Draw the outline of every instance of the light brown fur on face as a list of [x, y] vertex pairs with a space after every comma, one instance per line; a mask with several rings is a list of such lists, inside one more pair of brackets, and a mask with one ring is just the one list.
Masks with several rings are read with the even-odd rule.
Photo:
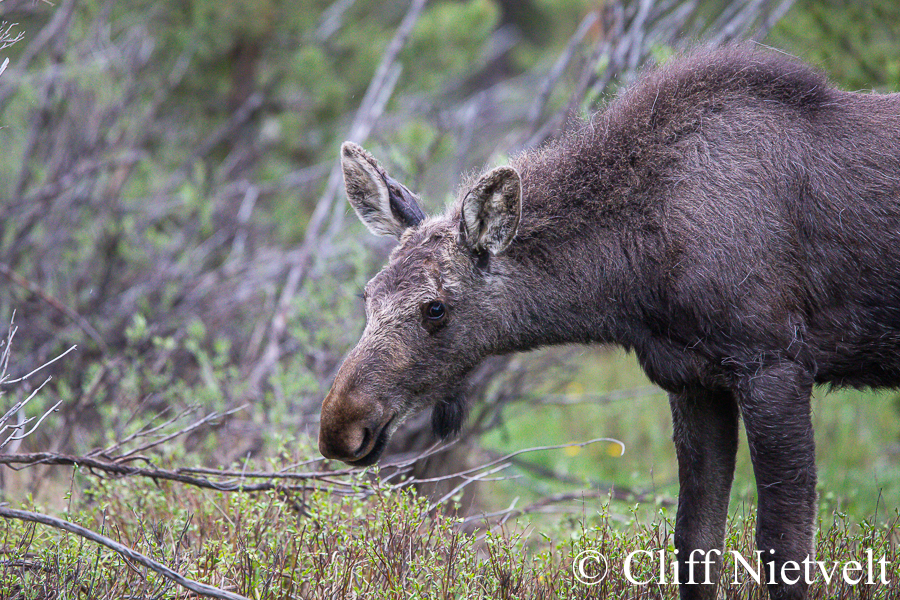
[[[517, 328], [516, 315], [508, 315], [510, 302], [523, 280], [504, 254], [516, 236], [522, 210], [522, 185], [517, 170], [502, 166], [480, 177], [445, 214], [408, 223], [401, 217], [419, 212], [412, 193], [396, 184], [370, 154], [349, 142], [342, 147], [342, 161], [348, 196], [358, 215], [374, 233], [393, 233], [400, 242], [391, 254], [388, 265], [365, 286], [367, 325], [356, 348], [347, 356], [324, 403], [319, 445], [323, 454], [359, 466], [377, 461], [391, 433], [411, 412], [433, 406], [433, 428], [442, 438], [459, 430], [465, 415], [465, 375], [488, 354], [505, 351], [515, 340], [509, 333]], [[430, 318], [427, 311], [437, 302], [446, 314], [439, 319]], [[362, 407], [373, 407], [368, 414]]]
[[[463, 291], [471, 269], [459, 268], [462, 251], [458, 245], [455, 227], [448, 218], [431, 218], [402, 234], [400, 243], [392, 252], [388, 265], [366, 285], [365, 294], [367, 325], [356, 348], [348, 355], [323, 405], [322, 427], [320, 431], [320, 448], [326, 456], [338, 457], [352, 464], [369, 464], [378, 458], [389, 436], [410, 413], [423, 407], [443, 385], [445, 398], [457, 398], [459, 378], [451, 362], [440, 363], [432, 360], [442, 346], [433, 347], [435, 339], [443, 339], [445, 323], [431, 324], [422, 313], [430, 302], [442, 301], [453, 314], [447, 319], [458, 319], [460, 310], [465, 307]], [[447, 381], [453, 381], [455, 385], [447, 387]], [[360, 407], [373, 408], [368, 413]]]

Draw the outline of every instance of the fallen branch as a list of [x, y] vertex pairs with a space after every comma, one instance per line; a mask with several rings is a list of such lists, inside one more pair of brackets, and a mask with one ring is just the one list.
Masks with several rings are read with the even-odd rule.
[[164, 565], [138, 552], [107, 537], [73, 523], [44, 514], [0, 507], [0, 517], [42, 524], [69, 532], [109, 548], [119, 554], [154, 571], [164, 577], [199, 595], [226, 600], [250, 600], [244, 596], [230, 592], [189, 579]]
[[[361, 475], [366, 469], [353, 468], [331, 471], [313, 471], [296, 473], [274, 472], [217, 471], [203, 468], [180, 468], [175, 470], [134, 466], [123, 461], [105, 459], [94, 456], [74, 456], [52, 452], [0, 455], [0, 464], [15, 470], [41, 465], [71, 466], [85, 468], [95, 475], [103, 473], [118, 477], [134, 476], [176, 482], [191, 486], [223, 492], [259, 492], [263, 491], [302, 492], [328, 487], [332, 494], [369, 496], [376, 488], [398, 489], [424, 483], [433, 483], [460, 478], [464, 481], [456, 487], [452, 493], [441, 499], [441, 503], [474, 481], [483, 480], [490, 475], [509, 466], [515, 457], [532, 452], [585, 446], [603, 441], [621, 444], [617, 439], [599, 438], [584, 442], [527, 448], [515, 451], [472, 468], [438, 477], [405, 479], [388, 485], [388, 481], [405, 473], [413, 463], [444, 449], [446, 445], [437, 445], [410, 459], [382, 466], [381, 470], [394, 470], [383, 479], [367, 482], [356, 479], [342, 480], [342, 477]], [[127, 460], [149, 460], [140, 456], [128, 456]], [[227, 481], [216, 481], [215, 477], [228, 477]], [[251, 483], [246, 480], [264, 480]], [[286, 483], [293, 480], [301, 483]]]
[[[350, 488], [352, 483], [335, 481], [329, 478], [345, 473], [337, 472], [321, 472], [286, 474], [258, 474], [254, 477], [245, 475], [244, 479], [261, 478], [272, 480], [259, 483], [235, 482], [218, 482], [205, 477], [194, 476], [179, 470], [171, 470], [152, 467], [140, 467], [87, 456], [74, 456], [50, 452], [39, 452], [26, 454], [0, 455], [0, 465], [6, 465], [15, 470], [38, 465], [51, 465], [81, 467], [89, 470], [94, 474], [100, 472], [120, 477], [129, 476], [145, 477], [155, 480], [167, 480], [202, 488], [225, 492], [254, 492], [274, 490], [287, 491], [303, 491], [310, 490], [312, 486], [283, 484], [280, 480], [288, 479], [305, 480], [322, 480], [334, 484], [344, 485]], [[131, 457], [135, 460], [143, 457]]]

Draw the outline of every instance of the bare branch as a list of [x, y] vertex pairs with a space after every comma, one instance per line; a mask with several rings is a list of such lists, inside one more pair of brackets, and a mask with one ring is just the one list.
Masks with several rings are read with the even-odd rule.
[[171, 192], [189, 174], [191, 166], [199, 159], [207, 155], [217, 146], [225, 141], [236, 131], [249, 121], [262, 106], [264, 101], [263, 93], [257, 92], [251, 94], [243, 104], [232, 114], [230, 118], [205, 139], [182, 163], [171, 175], [165, 187], [166, 193]]
[[[272, 490], [289, 491], [305, 491], [318, 488], [324, 485], [338, 487], [332, 492], [344, 494], [369, 495], [372, 490], [384, 484], [387, 480], [366, 482], [335, 479], [339, 477], [355, 476], [364, 473], [365, 469], [354, 468], [332, 471], [316, 471], [303, 473], [226, 471], [216, 471], [211, 469], [189, 468], [170, 470], [152, 467], [138, 467], [112, 460], [99, 458], [95, 456], [73, 456], [49, 452], [0, 456], [0, 462], [17, 470], [37, 465], [55, 465], [76, 466], [116, 476], [138, 476], [152, 479], [173, 481], [197, 487], [226, 492], [255, 492]], [[510, 459], [523, 454], [539, 451], [585, 446], [602, 441], [622, 444], [617, 440], [610, 438], [598, 438], [585, 442], [535, 447], [518, 450], [478, 466], [444, 476], [429, 478], [411, 478], [390, 486], [394, 488], [407, 487], [415, 484], [430, 483], [460, 478], [466, 479], [448, 498], [470, 483], [484, 478], [508, 466]], [[381, 470], [397, 469], [401, 470], [425, 456], [428, 456], [447, 446], [434, 446], [412, 460], [384, 465]], [[236, 477], [237, 481], [213, 481], [213, 477]], [[284, 484], [284, 479], [305, 482], [300, 484]], [[261, 483], [246, 483], [250, 479], [263, 479]], [[203, 474], [207, 477], [200, 477], [193, 474]]]
[[4, 448], [10, 441], [20, 441], [35, 431], [40, 424], [46, 417], [57, 409], [62, 402], [61, 400], [49, 409], [45, 411], [34, 426], [26, 432], [18, 434], [14, 432], [23, 430], [25, 425], [31, 422], [35, 418], [23, 419], [18, 423], [14, 425], [5, 424], [8, 418], [20, 411], [40, 390], [51, 379], [48, 378], [23, 401], [17, 404], [11, 409], [6, 414], [0, 422], [0, 433], [10, 428], [14, 431], [0, 445], [0, 449]]
[[756, 20], [763, 8], [768, 2], [768, 0], [749, 0], [743, 8], [732, 18], [727, 20], [720, 29], [713, 29], [717, 32], [710, 40], [713, 45], [720, 45], [745, 34]]
[[[0, 417], [0, 434], [10, 431], [9, 435], [0, 443], [0, 450], [6, 448], [11, 442], [15, 442], [11, 448], [14, 453], [22, 440], [32, 434], [51, 413], [55, 412], [62, 403], [62, 399], [45, 411], [38, 417], [25, 418], [23, 409], [43, 388], [52, 379], [48, 377], [32, 391], [28, 396], [17, 402]], [[9, 379], [7, 375], [11, 351], [12, 342], [17, 330], [14, 324], [15, 313], [11, 319], [0, 360], [0, 386], [21, 382], [29, 378], [42, 369], [54, 363], [76, 348], [76, 345], [72, 347], [23, 376], [15, 379]], [[8, 423], [14, 415], [18, 415], [17, 422], [13, 424]], [[26, 425], [36, 421], [30, 429], [26, 429]], [[0, 397], [4, 394], [1, 386], [0, 387]]]
[[66, 36], [71, 24], [77, 2], [73, 0], [64, 0], [52, 14], [50, 21], [33, 38], [25, 50], [17, 67], [23, 71], [27, 69], [33, 59], [48, 45], [55, 42], [57, 43]]
[[[286, 479], [285, 474], [280, 476], [272, 475], [266, 478], [274, 480], [256, 484], [241, 482], [217, 482], [204, 477], [196, 477], [175, 471], [150, 467], [137, 467], [98, 458], [85, 456], [73, 456], [49, 452], [26, 454], [0, 455], [0, 464], [5, 464], [16, 470], [37, 465], [58, 465], [84, 467], [92, 472], [97, 471], [116, 476], [138, 476], [152, 479], [173, 481], [202, 488], [225, 492], [251, 492], [275, 490], [294, 491], [312, 490], [312, 486], [304, 485], [287, 485], [274, 481], [280, 479]], [[317, 473], [297, 474], [297, 479], [314, 480], [323, 479], [328, 476], [341, 475], [340, 471], [332, 473]], [[350, 487], [351, 483], [330, 481], [329, 482]]]
[[432, 502], [429, 506], [429, 511], [433, 511], [461, 491], [465, 487], [475, 482], [483, 480], [493, 474], [506, 469], [511, 465], [507, 463], [503, 463], [475, 476], [467, 476], [459, 475], [464, 480], [454, 487], [439, 499]]
[[[513, 518], [538, 512], [550, 512], [542, 510], [551, 505], [580, 500], [582, 502], [589, 499], [601, 499], [609, 496], [608, 490], [583, 490], [575, 492], [566, 492], [554, 494], [541, 498], [520, 509], [515, 508], [515, 501], [506, 509], [489, 513], [474, 514], [464, 518], [459, 522], [459, 527], [463, 528], [470, 523], [483, 521], [489, 529], [496, 525], [500, 525]], [[573, 512], [570, 510], [556, 510], [555, 512]], [[495, 523], [490, 522], [500, 517]]]
[[583, 442], [576, 442], [565, 444], [531, 447], [514, 451], [483, 464], [466, 470], [448, 475], [433, 478], [421, 479], [417, 479], [416, 483], [432, 482], [441, 481], [456, 477], [461, 477], [473, 474], [498, 464], [506, 462], [513, 458], [524, 454], [541, 451], [561, 449], [575, 447], [583, 447], [600, 442], [608, 442], [620, 445], [623, 455], [625, 451], [625, 445], [620, 441], [613, 438], [596, 438]]
[[148, 437], [160, 431], [169, 425], [195, 411], [197, 407], [189, 408], [170, 420], [148, 430], [142, 429], [135, 433], [101, 451], [90, 452], [89, 456], [98, 455], [119, 462], [129, 457], [191, 432], [212, 421], [230, 416], [245, 409], [249, 405], [245, 404], [222, 413], [213, 412], [181, 429], [171, 433], [159, 435], [155, 440], [116, 456], [112, 457], [109, 455], [127, 443], [136, 439]]
[[646, 386], [638, 388], [617, 390], [605, 393], [563, 394], [545, 394], [532, 403], [540, 405], [554, 405], [567, 406], [583, 404], [601, 405], [624, 400], [631, 400], [664, 394], [663, 390], [655, 386]]
[[36, 368], [27, 374], [16, 379], [0, 381], [0, 384], [10, 384], [19, 382], [29, 378], [39, 371], [56, 362], [77, 348], [77, 345], [74, 345], [59, 355]]
[[[5, 49], [21, 41], [24, 37], [24, 33], [20, 31], [15, 33], [13, 29], [19, 25], [16, 23], [10, 23], [6, 21], [0, 20], [0, 50]], [[9, 62], [7, 58], [0, 69], [0, 74]]]
[[315, 32], [315, 38], [320, 42], [324, 42], [340, 29], [343, 19], [344, 14], [355, 4], [356, 0], [338, 0], [323, 12]]
[[765, 38], [777, 22], [781, 20], [794, 4], [796, 0], [782, 0], [775, 8], [770, 10], [763, 20], [756, 31], [754, 31], [751, 37], [754, 41], [758, 42]]
[[117, 440], [109, 446], [103, 449], [95, 449], [88, 453], [87, 456], [93, 456], [98, 455], [107, 458], [111, 458], [110, 455], [125, 444], [141, 437], [146, 437], [154, 434], [168, 426], [173, 424], [186, 416], [195, 412], [199, 409], [199, 405], [193, 405], [185, 409], [169, 419], [158, 425], [148, 429], [149, 423], [121, 440]]

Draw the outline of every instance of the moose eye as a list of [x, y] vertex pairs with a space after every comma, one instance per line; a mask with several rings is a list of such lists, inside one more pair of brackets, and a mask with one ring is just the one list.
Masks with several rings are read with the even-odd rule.
[[434, 322], [442, 320], [446, 314], [446, 310], [444, 304], [440, 301], [436, 300], [427, 304], [425, 308], [425, 317], [429, 320]]
[[448, 307], [440, 300], [433, 300], [421, 305], [422, 319], [422, 325], [425, 330], [431, 334], [435, 334], [446, 325], [448, 318]]

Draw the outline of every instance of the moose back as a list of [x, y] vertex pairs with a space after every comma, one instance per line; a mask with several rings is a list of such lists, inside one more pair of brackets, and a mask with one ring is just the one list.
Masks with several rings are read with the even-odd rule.
[[[633, 350], [649, 378], [669, 392], [680, 483], [675, 539], [681, 566], [722, 548], [741, 417], [745, 428], [758, 489], [757, 545], [777, 576], [768, 585], [772, 598], [804, 598], [807, 585], [782, 575], [813, 552], [816, 472], [809, 397], [814, 383], [857, 386], [900, 385], [900, 95], [849, 93], [834, 88], [820, 73], [781, 54], [740, 45], [681, 56], [649, 74], [609, 104], [608, 108], [555, 143], [523, 154], [463, 186], [458, 198], [442, 215], [425, 216], [412, 192], [390, 177], [365, 149], [348, 142], [342, 146], [341, 159], [349, 201], [370, 231], [400, 239], [387, 265], [365, 288], [367, 324], [358, 345], [348, 355], [323, 403], [319, 443], [322, 454], [356, 465], [376, 463], [393, 431], [409, 413], [431, 407], [434, 430], [443, 437], [458, 431], [465, 416], [465, 377], [485, 356], [562, 343], [616, 343]], [[714, 598], [714, 585], [682, 585], [681, 598]]]

